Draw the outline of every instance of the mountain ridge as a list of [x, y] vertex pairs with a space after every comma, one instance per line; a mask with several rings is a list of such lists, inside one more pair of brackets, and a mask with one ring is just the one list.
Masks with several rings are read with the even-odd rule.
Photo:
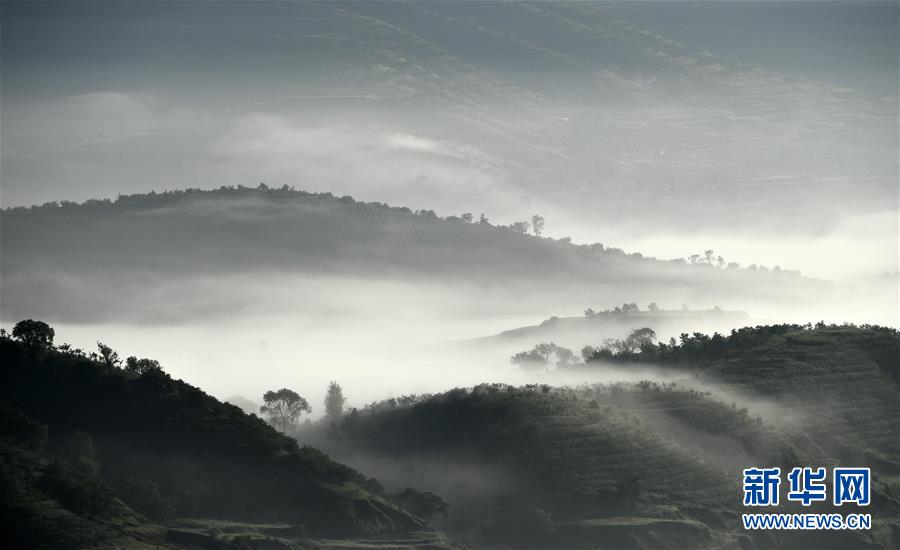
[[[745, 296], [770, 305], [810, 302], [838, 291], [831, 283], [782, 269], [718, 267], [710, 263], [689, 264], [683, 260], [659, 260], [599, 244], [573, 244], [570, 240], [534, 236], [488, 222], [468, 223], [457, 215], [440, 218], [432, 211], [359, 202], [353, 198], [261, 186], [256, 188], [225, 188], [124, 196], [114, 201], [92, 201], [6, 209], [0, 212], [0, 240], [4, 253], [0, 260], [4, 292], [4, 318], [34, 316], [63, 321], [84, 313], [99, 320], [139, 311], [163, 292], [181, 293], [214, 277], [220, 285], [230, 284], [225, 276], [324, 277], [473, 286], [488, 289], [503, 285], [509, 291], [529, 292], [538, 303], [589, 303], [598, 301], [598, 290], [606, 294], [648, 296], [664, 302], [728, 305], [739, 287]], [[189, 308], [230, 308], [252, 300], [239, 285], [226, 299]], [[222, 291], [202, 287], [185, 298], [187, 302]]]

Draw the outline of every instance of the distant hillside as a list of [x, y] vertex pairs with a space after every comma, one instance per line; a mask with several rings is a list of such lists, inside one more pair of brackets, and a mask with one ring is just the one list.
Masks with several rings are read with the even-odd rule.
[[[295, 541], [302, 548], [310, 537], [393, 537], [424, 530], [424, 522], [388, 501], [379, 484], [310, 447], [302, 447], [258, 419], [158, 370], [139, 375], [73, 354], [51, 351], [39, 353], [5, 337], [0, 338], [0, 451], [2, 455], [2, 511], [4, 540], [22, 548], [107, 547], [114, 545], [185, 547], [249, 548], [274, 547], [274, 539]], [[204, 518], [204, 522], [177, 526], [185, 518]], [[438, 538], [418, 536], [440, 547]], [[245, 524], [238, 530], [228, 525]]]
[[484, 346], [500, 346], [507, 351], [525, 349], [541, 342], [553, 342], [577, 351], [586, 345], [596, 344], [606, 338], [622, 338], [635, 328], [648, 327], [664, 338], [685, 332], [703, 332], [724, 331], [745, 325], [751, 317], [744, 311], [710, 310], [701, 311], [671, 310], [646, 311], [606, 311], [578, 317], [552, 317], [536, 325], [521, 327], [504, 331], [498, 334], [465, 341], [461, 345]]
[[[648, 382], [563, 389], [535, 385], [521, 388], [489, 384], [432, 396], [396, 398], [353, 412], [321, 438], [332, 454], [375, 469], [383, 480], [413, 481], [449, 499], [451, 515], [443, 528], [460, 536], [538, 548], [664, 548], [683, 547], [816, 548], [896, 548], [899, 506], [898, 500], [900, 392], [895, 380], [900, 339], [896, 331], [877, 328], [776, 326], [742, 330], [699, 353], [694, 336], [667, 357], [663, 353], [642, 360], [667, 365], [684, 380], [676, 385]], [[763, 464], [783, 467], [838, 464], [870, 466], [874, 473], [873, 531], [852, 533], [746, 533], [739, 527], [740, 469]], [[584, 369], [627, 368], [637, 360], [624, 357], [618, 362], [589, 362]]]
[[225, 275], [281, 274], [288, 275], [362, 277], [371, 280], [416, 280], [476, 284], [513, 293], [533, 289], [535, 301], [548, 294], [582, 297], [587, 304], [603, 291], [664, 294], [672, 300], [712, 302], [733, 297], [735, 290], [763, 301], [783, 303], [823, 293], [831, 287], [791, 272], [716, 268], [710, 264], [688, 265], [681, 261], [659, 261], [599, 244], [575, 246], [567, 241], [531, 236], [487, 223], [468, 223], [456, 216], [440, 218], [431, 211], [415, 213], [406, 208], [357, 202], [353, 198], [261, 187], [124, 196], [115, 201], [93, 201], [8, 209], [0, 213], [4, 316], [40, 316], [57, 320], [118, 316], [153, 299], [168, 285], [182, 290], [198, 278], [214, 276], [225, 284]]

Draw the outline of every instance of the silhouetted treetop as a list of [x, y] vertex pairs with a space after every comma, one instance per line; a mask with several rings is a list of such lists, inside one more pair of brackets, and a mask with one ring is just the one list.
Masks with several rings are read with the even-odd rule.
[[37, 349], [48, 349], [52, 347], [56, 331], [45, 322], [29, 319], [18, 322], [14, 327], [12, 332], [12, 336], [30, 348]]

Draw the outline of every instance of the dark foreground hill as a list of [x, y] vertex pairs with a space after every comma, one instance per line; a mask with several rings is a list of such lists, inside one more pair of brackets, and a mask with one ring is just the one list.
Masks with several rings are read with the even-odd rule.
[[[332, 454], [376, 471], [386, 483], [416, 482], [423, 488], [443, 495], [450, 503], [450, 515], [443, 529], [478, 544], [541, 548], [896, 548], [900, 520], [898, 501], [900, 395], [897, 384], [900, 339], [896, 331], [881, 328], [776, 326], [739, 330], [729, 337], [686, 336], [682, 345], [605, 361], [589, 361], [582, 369], [622, 369], [644, 361], [683, 375], [683, 382], [600, 385], [565, 390], [539, 385], [520, 388], [492, 384], [438, 395], [392, 399], [354, 412], [319, 436]], [[869, 532], [748, 532], [741, 529], [741, 469], [756, 466], [828, 466], [840, 464], [873, 468], [873, 505], [864, 510], [840, 510], [824, 504], [811, 512], [870, 512], [875, 523]], [[784, 504], [779, 511], [810, 511]]]
[[[614, 288], [617, 295], [646, 295], [676, 303], [732, 303], [737, 289], [742, 297], [787, 304], [825, 294], [831, 286], [785, 271], [717, 268], [711, 264], [689, 265], [682, 261], [661, 261], [598, 244], [585, 245], [524, 234], [488, 223], [469, 223], [457, 216], [439, 217], [432, 211], [411, 212], [408, 208], [358, 202], [351, 198], [261, 187], [124, 196], [114, 201], [92, 201], [3, 210], [0, 214], [4, 317], [30, 316], [79, 321], [131, 317], [144, 310], [154, 309], [161, 296], [189, 301], [184, 289], [205, 277], [228, 282], [228, 276], [275, 274], [283, 281], [290, 275], [477, 285], [510, 300], [528, 290], [535, 302], [552, 295], [557, 306], [561, 295], [582, 304], [595, 302], [603, 289]], [[229, 293], [246, 292], [249, 302], [258, 301], [259, 290], [238, 287]]]
[[440, 536], [413, 534], [425, 530], [424, 522], [390, 502], [378, 484], [310, 447], [301, 447], [262, 421], [156, 369], [139, 375], [77, 355], [49, 350], [36, 351], [8, 338], [0, 338], [0, 446], [3, 490], [0, 502], [4, 543], [13, 548], [153, 547], [304, 548], [314, 539], [360, 537], [422, 540], [441, 548]]

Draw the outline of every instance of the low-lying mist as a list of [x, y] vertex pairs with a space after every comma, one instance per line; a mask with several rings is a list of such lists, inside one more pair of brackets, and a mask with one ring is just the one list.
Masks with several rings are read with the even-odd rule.
[[[581, 328], [570, 336], [562, 334], [484, 338], [507, 330], [537, 324], [554, 315], [570, 315], [578, 320], [585, 306], [613, 305], [621, 298], [612, 290], [511, 286], [504, 288], [457, 284], [256, 275], [151, 286], [133, 294], [101, 293], [72, 293], [87, 314], [99, 317], [92, 322], [56, 322], [52, 308], [28, 316], [45, 319], [57, 328], [57, 342], [92, 351], [100, 340], [125, 356], [158, 358], [166, 371], [224, 399], [238, 394], [259, 404], [264, 391], [288, 386], [307, 398], [313, 404], [313, 418], [321, 414], [321, 400], [328, 382], [334, 379], [343, 385], [351, 407], [399, 395], [440, 392], [451, 388], [489, 382], [516, 384], [539, 382], [557, 385], [649, 379], [667, 381], [681, 376], [666, 370], [647, 370], [643, 367], [598, 369], [588, 374], [573, 372], [528, 373], [509, 363], [512, 354], [548, 340], [572, 348], [577, 356], [583, 346], [601, 344], [604, 338], [623, 338], [631, 330], [649, 324], [663, 342], [684, 332], [727, 332], [732, 328], [760, 323], [758, 315], [721, 320], [705, 319], [700, 311], [693, 320], [657, 321], [624, 317], [611, 325]], [[818, 320], [799, 311], [792, 315], [782, 314], [778, 319]], [[658, 300], [662, 306], [680, 310], [680, 302]], [[638, 294], [650, 301], [650, 290]]]

